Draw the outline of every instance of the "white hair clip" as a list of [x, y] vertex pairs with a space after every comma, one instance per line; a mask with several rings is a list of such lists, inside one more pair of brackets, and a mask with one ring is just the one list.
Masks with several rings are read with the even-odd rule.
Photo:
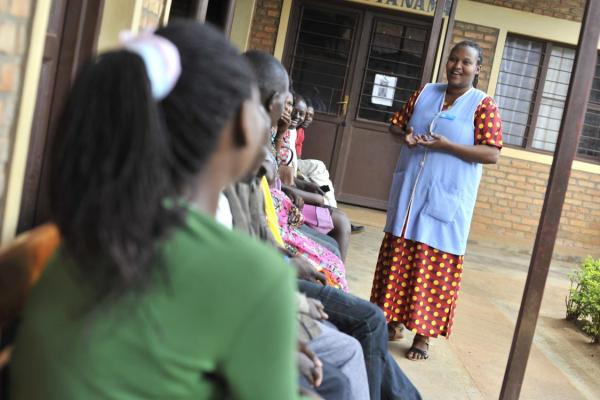
[[167, 39], [150, 31], [146, 31], [136, 36], [129, 31], [122, 31], [119, 36], [121, 44], [128, 50], [137, 54], [143, 59], [151, 86], [153, 98], [158, 101], [164, 99], [174, 88], [181, 74], [181, 62], [179, 53], [177, 47]]

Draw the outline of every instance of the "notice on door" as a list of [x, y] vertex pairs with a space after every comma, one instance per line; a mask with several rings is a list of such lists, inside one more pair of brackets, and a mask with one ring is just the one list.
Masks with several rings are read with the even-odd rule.
[[371, 102], [374, 104], [383, 105], [388, 107], [392, 106], [396, 89], [397, 77], [380, 74], [376, 74], [375, 76]]

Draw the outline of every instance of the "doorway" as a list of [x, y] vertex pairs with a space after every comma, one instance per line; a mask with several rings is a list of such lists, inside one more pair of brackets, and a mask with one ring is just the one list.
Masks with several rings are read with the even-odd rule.
[[400, 150], [400, 144], [394, 141], [387, 132], [390, 116], [403, 106], [413, 92], [422, 85], [427, 51], [430, 39], [432, 18], [412, 15], [338, 2], [324, 3], [311, 0], [296, 0], [293, 5], [283, 62], [289, 70], [294, 90], [310, 101], [316, 110], [313, 124], [307, 132], [303, 152], [304, 158], [316, 158], [325, 162], [332, 176], [338, 201], [380, 209], [386, 209], [391, 178]]
[[48, 187], [48, 158], [54, 136], [55, 127], [71, 84], [80, 65], [91, 58], [95, 50], [102, 14], [104, 0], [89, 0], [85, 1], [67, 0], [53, 0], [48, 25], [31, 135], [17, 233], [30, 229], [46, 221], [49, 216], [47, 195]]

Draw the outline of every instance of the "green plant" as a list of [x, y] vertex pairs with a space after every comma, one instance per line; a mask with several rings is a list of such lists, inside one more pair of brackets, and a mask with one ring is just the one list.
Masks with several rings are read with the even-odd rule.
[[567, 312], [566, 316], [568, 320], [574, 320], [581, 327], [582, 331], [591, 337], [593, 343], [600, 343], [600, 259], [594, 259], [588, 256], [581, 264], [579, 269], [570, 274], [569, 278], [571, 283], [569, 294], [566, 299]]

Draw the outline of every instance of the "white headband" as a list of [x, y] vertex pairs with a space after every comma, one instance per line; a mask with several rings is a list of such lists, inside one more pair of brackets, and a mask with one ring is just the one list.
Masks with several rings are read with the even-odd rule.
[[128, 31], [122, 31], [119, 36], [122, 46], [128, 50], [137, 54], [143, 59], [151, 86], [153, 98], [158, 101], [164, 99], [174, 88], [181, 74], [181, 62], [179, 53], [177, 47], [166, 38], [156, 35], [152, 31], [147, 31], [140, 34], [136, 35]]

